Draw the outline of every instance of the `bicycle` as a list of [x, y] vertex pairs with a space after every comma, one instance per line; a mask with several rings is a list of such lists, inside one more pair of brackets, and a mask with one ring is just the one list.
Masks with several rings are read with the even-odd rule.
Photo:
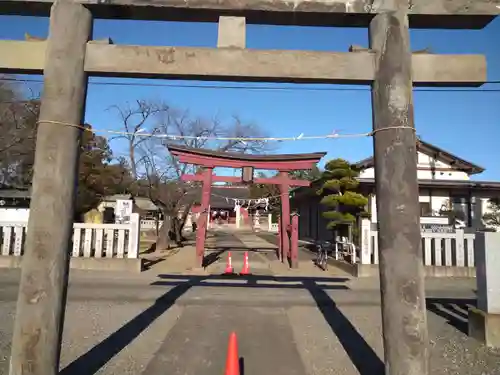
[[331, 245], [331, 243], [327, 241], [322, 241], [324, 242], [319, 242], [317, 246], [317, 257], [315, 263], [316, 265], [325, 271], [328, 269], [328, 250]]

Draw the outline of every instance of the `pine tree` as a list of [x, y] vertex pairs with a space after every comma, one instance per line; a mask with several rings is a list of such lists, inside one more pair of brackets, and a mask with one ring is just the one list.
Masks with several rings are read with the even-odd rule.
[[349, 229], [348, 237], [351, 238], [351, 234], [352, 224], [356, 222], [356, 218], [367, 215], [365, 208], [368, 202], [367, 198], [361, 194], [355, 191], [359, 184], [356, 178], [359, 174], [360, 170], [345, 160], [340, 158], [329, 161], [325, 166], [325, 170], [323, 173], [324, 182], [317, 194], [324, 195], [320, 203], [332, 209], [323, 213], [323, 217], [329, 220], [328, 229], [334, 229], [337, 231], [344, 229]]
[[300, 179], [312, 181], [319, 179], [322, 175], [322, 173], [320, 169], [319, 169], [317, 165], [315, 165], [309, 170], [298, 170], [289, 172], [289, 176], [296, 179]]
[[483, 215], [483, 219], [486, 225], [490, 227], [496, 228], [500, 226], [500, 199], [498, 198], [491, 198], [488, 203], [488, 208], [490, 212], [488, 212]]

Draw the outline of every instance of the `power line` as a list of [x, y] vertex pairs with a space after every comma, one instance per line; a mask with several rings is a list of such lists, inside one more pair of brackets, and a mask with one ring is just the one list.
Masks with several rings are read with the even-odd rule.
[[[216, 85], [212, 84], [206, 85], [162, 83], [128, 82], [98, 81], [89, 80], [89, 85], [112, 86], [154, 87], [204, 89], [209, 89], [214, 90], [218, 89], [233, 90], [278, 91], [363, 91], [370, 92], [370, 87], [304, 87], [302, 84], [294, 86], [282, 87], [255, 86], [249, 85]], [[417, 88], [413, 91], [420, 92], [482, 92], [500, 92], [500, 89], [492, 88], [458, 88], [454, 89], [450, 88]], [[0, 81], [24, 84], [28, 83], [43, 84], [43, 80], [34, 79], [0, 78]], [[485, 84], [500, 84], [500, 80], [493, 80], [491, 81], [486, 81]]]

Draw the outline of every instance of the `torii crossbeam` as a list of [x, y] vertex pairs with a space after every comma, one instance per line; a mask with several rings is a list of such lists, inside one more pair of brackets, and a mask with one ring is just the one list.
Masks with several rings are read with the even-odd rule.
[[[293, 179], [288, 176], [289, 171], [311, 169], [327, 153], [323, 152], [304, 154], [251, 155], [253, 154], [219, 152], [210, 150], [191, 148], [169, 144], [168, 148], [171, 154], [179, 159], [179, 162], [203, 167], [203, 171], [199, 174], [182, 176], [182, 181], [202, 181], [201, 213], [198, 222], [198, 229], [196, 239], [196, 266], [202, 266], [204, 256], [208, 209], [209, 208], [211, 187], [213, 182], [241, 182], [279, 185], [281, 204], [281, 235], [280, 259], [289, 261], [292, 268], [298, 268], [298, 248], [297, 244], [290, 245], [290, 215], [289, 188], [293, 186], [310, 186], [310, 181]], [[243, 172], [241, 177], [221, 176], [213, 175], [213, 169], [217, 167], [234, 168], [241, 168]], [[254, 169], [279, 170], [279, 176], [270, 178], [253, 178]]]
[[[422, 257], [420, 239], [416, 148], [412, 86], [480, 86], [487, 81], [485, 56], [411, 53], [409, 27], [460, 28], [482, 28], [500, 13], [500, 0], [232, 0], [63, 0], [0, 0], [0, 14], [37, 15], [51, 15], [48, 41], [0, 41], [0, 73], [44, 74], [44, 87], [38, 129], [29, 227], [23, 260], [10, 362], [10, 374], [39, 375], [58, 375], [63, 319], [53, 319], [64, 315], [69, 262], [67, 249], [71, 241], [77, 159], [80, 128], [60, 125], [83, 123], [88, 76], [166, 78], [215, 81], [304, 82], [371, 85], [374, 137], [375, 173], [377, 188], [377, 216], [384, 219], [378, 224], [384, 352], [387, 375], [414, 374], [429, 375], [429, 356]], [[116, 45], [91, 41], [93, 20], [100, 17], [139, 19], [218, 22], [217, 48]], [[350, 52], [279, 50], [257, 50], [246, 48], [246, 24], [271, 24], [369, 27], [369, 48]]]

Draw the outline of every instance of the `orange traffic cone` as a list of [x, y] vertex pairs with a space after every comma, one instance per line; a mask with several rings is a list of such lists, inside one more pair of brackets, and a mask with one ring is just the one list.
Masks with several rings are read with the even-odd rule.
[[248, 256], [248, 252], [245, 252], [244, 255], [244, 261], [242, 270], [240, 273], [240, 275], [248, 275], [250, 274], [249, 263]]
[[231, 252], [228, 252], [228, 255], [226, 268], [224, 272], [224, 274], [233, 274], [234, 272], [232, 265], [231, 256]]
[[226, 363], [225, 375], [239, 375], [240, 371], [239, 370], [239, 363], [238, 350], [237, 337], [235, 332], [230, 333], [229, 342]]

